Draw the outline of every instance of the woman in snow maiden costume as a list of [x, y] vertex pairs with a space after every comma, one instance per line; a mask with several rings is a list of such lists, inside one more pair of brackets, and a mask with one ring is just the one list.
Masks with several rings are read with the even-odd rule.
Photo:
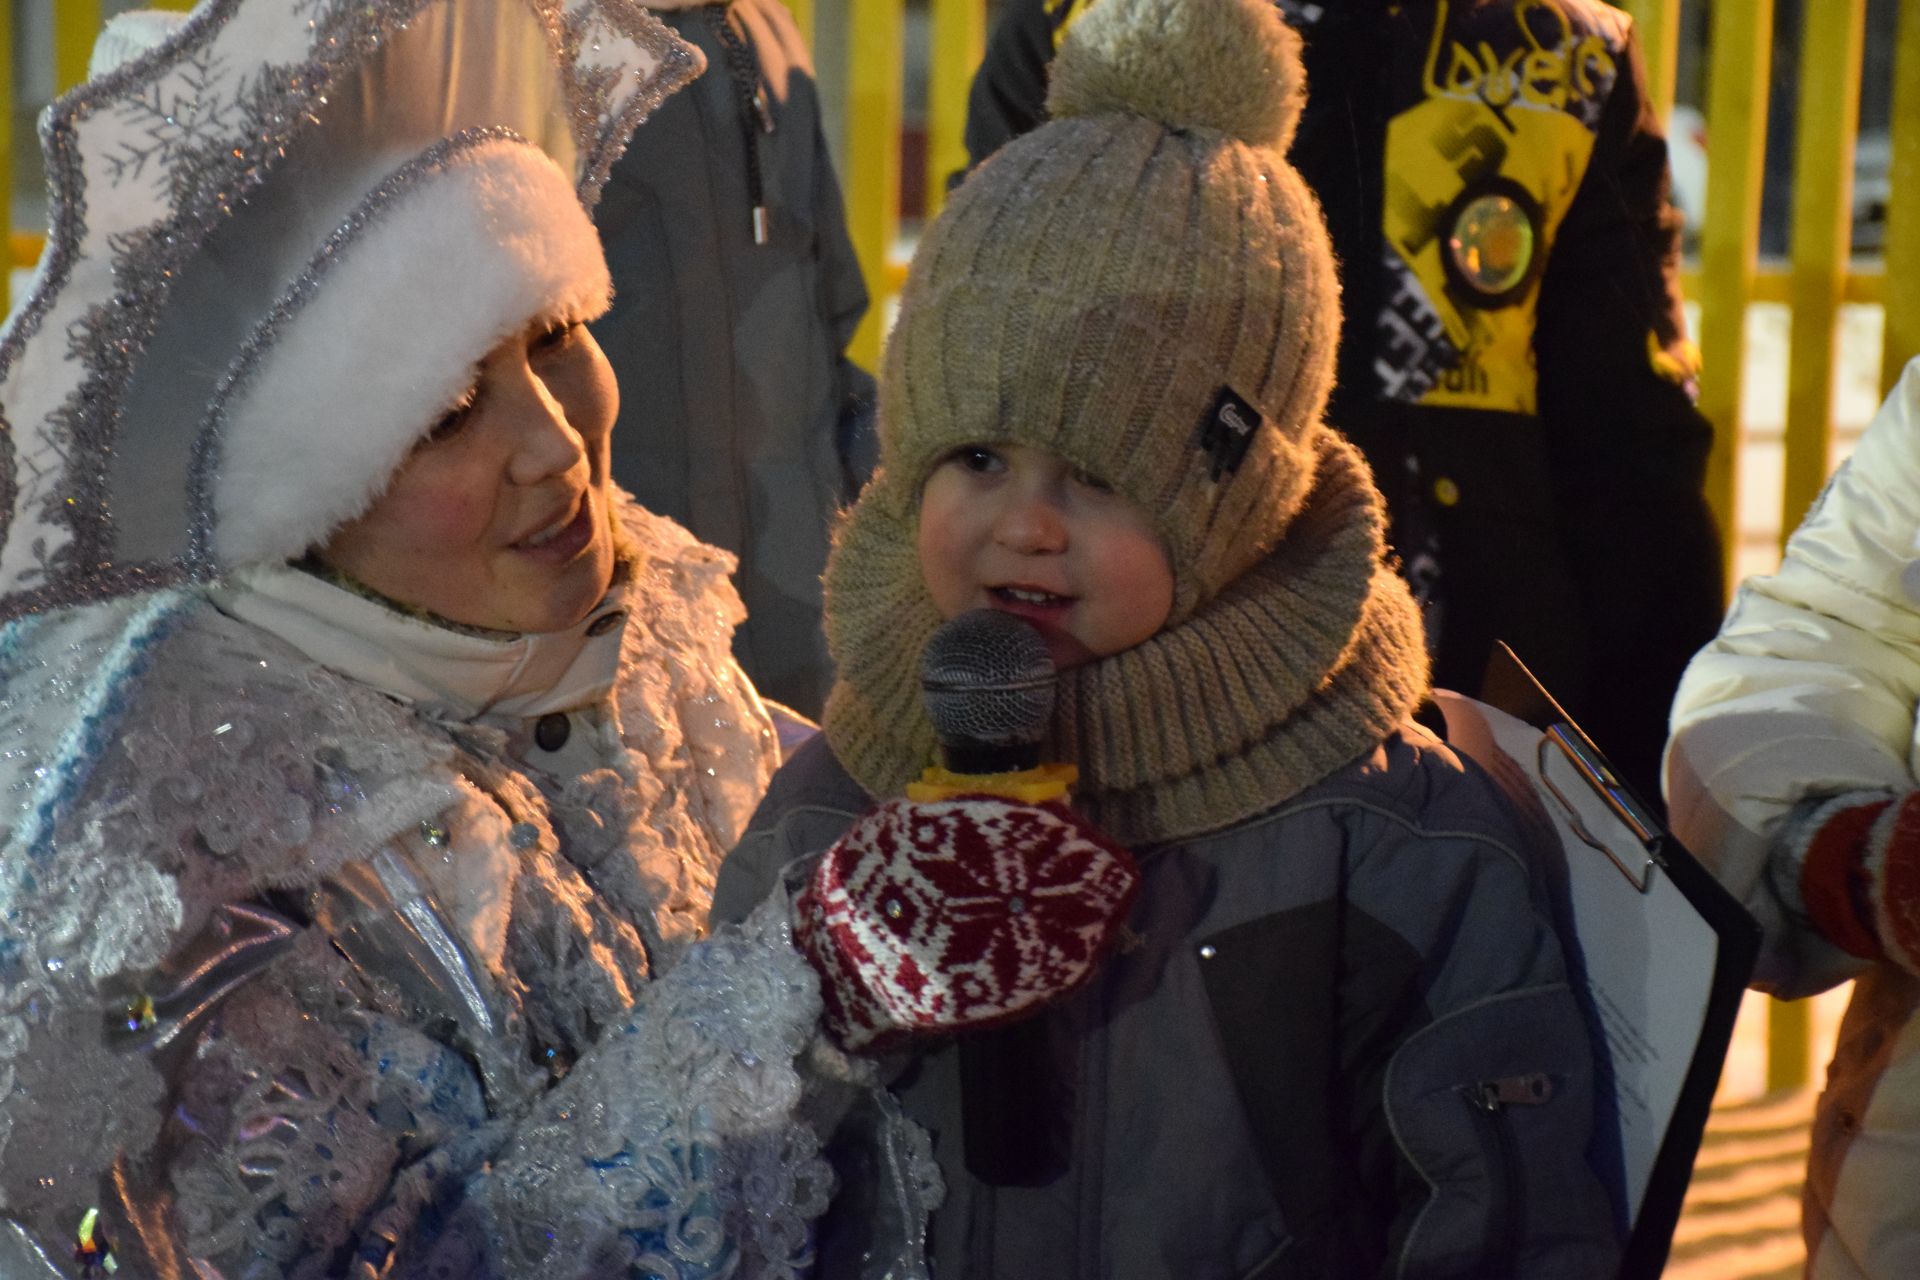
[[[824, 867], [838, 873], [859, 846], [899, 865], [875, 926], [935, 939], [944, 908], [961, 928], [981, 903], [920, 895], [922, 849], [869, 840], [871, 799], [896, 797], [935, 752], [915, 677], [920, 648], [945, 618], [982, 606], [1035, 620], [1063, 670], [1045, 758], [1079, 767], [1078, 811], [1136, 855], [1141, 880], [1124, 931], [1099, 975], [983, 1054], [972, 1036], [927, 1041], [893, 1086], [904, 1111], [930, 1129], [947, 1192], [929, 1236], [936, 1278], [1610, 1277], [1617, 1249], [1605, 1195], [1584, 1161], [1593, 1101], [1589, 1045], [1525, 845], [1491, 784], [1408, 718], [1428, 691], [1418, 614], [1404, 585], [1383, 562], [1381, 501], [1357, 452], [1322, 422], [1339, 322], [1333, 263], [1316, 205], [1283, 156], [1303, 92], [1295, 41], [1267, 0], [1103, 0], [1075, 25], [1054, 67], [1049, 124], [1010, 144], [966, 180], [920, 245], [886, 357], [881, 396], [882, 467], [841, 530], [827, 578], [829, 632], [839, 673], [820, 739], [786, 763], [720, 878], [715, 916], [737, 917], [782, 880], [821, 893]], [[821, 1232], [825, 1268], [863, 1248], [872, 1161], [841, 1140], [843, 1186]], [[836, 991], [829, 1007], [857, 1006], [868, 990]]]
[[697, 56], [625, 0], [211, 0], [184, 21], [144, 15], [113, 31], [125, 61], [55, 105], [46, 124], [55, 222], [38, 281], [0, 339], [0, 797], [0, 1274], [163, 1276], [792, 1276], [803, 1269], [829, 1175], [796, 1111], [820, 997], [780, 924], [698, 942], [713, 874], [777, 762], [769, 718], [727, 654], [738, 607], [724, 557], [635, 506], [607, 480], [616, 390], [585, 325], [608, 305], [608, 275], [585, 209], [632, 126], [699, 67]]

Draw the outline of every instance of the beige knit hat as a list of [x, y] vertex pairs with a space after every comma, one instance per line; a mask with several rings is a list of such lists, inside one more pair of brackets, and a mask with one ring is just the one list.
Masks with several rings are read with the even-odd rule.
[[1262, 0], [1099, 0], [1071, 29], [1052, 68], [1049, 124], [1009, 144], [966, 181], [921, 243], [887, 350], [879, 406], [885, 494], [910, 505], [938, 460], [960, 443], [1012, 440], [1052, 450], [1111, 485], [1151, 515], [1169, 548], [1176, 579], [1175, 624], [1266, 554], [1297, 510], [1311, 474], [1312, 442], [1333, 378], [1339, 311], [1332, 255], [1316, 201], [1284, 158], [1305, 92], [1296, 36]]
[[921, 487], [937, 464], [960, 444], [1013, 442], [1047, 449], [1102, 480], [1149, 515], [1167, 545], [1176, 587], [1169, 622], [1145, 644], [1062, 673], [1049, 751], [1080, 766], [1079, 806], [1121, 841], [1152, 842], [1209, 830], [1265, 810], [1380, 743], [1425, 694], [1426, 664], [1416, 606], [1383, 559], [1383, 509], [1363, 459], [1320, 421], [1333, 375], [1339, 312], [1332, 253], [1316, 201], [1284, 158], [1305, 92], [1296, 38], [1268, 0], [1098, 0], [1071, 29], [1054, 64], [1049, 123], [1007, 146], [964, 182], [918, 248], [886, 355], [880, 391], [881, 468], [839, 531], [826, 576], [828, 638], [840, 673], [824, 721], [838, 760], [871, 793], [894, 794], [931, 759], [934, 744], [915, 680], [918, 653], [939, 622], [915, 553]]

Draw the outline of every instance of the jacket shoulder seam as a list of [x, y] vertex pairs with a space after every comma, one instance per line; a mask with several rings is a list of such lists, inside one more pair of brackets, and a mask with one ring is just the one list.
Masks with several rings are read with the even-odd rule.
[[824, 815], [841, 818], [854, 819], [859, 818], [859, 812], [827, 804], [813, 803], [802, 803], [782, 810], [778, 817], [768, 824], [751, 826], [742, 837], [742, 841], [758, 837], [770, 837], [783, 830], [795, 818], [808, 815]]
[[1425, 838], [1462, 840], [1488, 846], [1504, 855], [1523, 875], [1530, 874], [1527, 859], [1510, 844], [1486, 832], [1454, 828], [1430, 828], [1418, 822], [1405, 813], [1377, 803], [1349, 796], [1324, 798], [1283, 807], [1250, 822], [1243, 829], [1250, 831], [1295, 815], [1322, 809], [1354, 809], [1383, 818], [1412, 834]]

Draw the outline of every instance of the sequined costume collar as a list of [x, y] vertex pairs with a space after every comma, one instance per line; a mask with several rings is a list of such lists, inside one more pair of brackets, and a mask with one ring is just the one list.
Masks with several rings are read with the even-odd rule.
[[481, 717], [531, 717], [588, 706], [606, 697], [616, 680], [631, 587], [627, 574], [619, 574], [606, 596], [575, 627], [552, 633], [489, 636], [432, 623], [299, 569], [285, 566], [247, 566], [209, 593], [220, 611], [282, 639], [322, 666], [408, 703], [435, 719], [465, 721]]

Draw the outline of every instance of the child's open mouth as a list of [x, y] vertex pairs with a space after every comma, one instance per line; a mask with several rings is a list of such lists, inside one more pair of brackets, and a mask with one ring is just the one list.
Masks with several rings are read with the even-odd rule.
[[987, 592], [993, 607], [1038, 621], [1056, 621], [1075, 603], [1075, 598], [1027, 585], [1001, 585], [987, 588]]
[[996, 598], [1014, 602], [1045, 605], [1050, 604], [1071, 603], [1071, 598], [1035, 588], [1011, 586], [990, 587], [991, 592]]

